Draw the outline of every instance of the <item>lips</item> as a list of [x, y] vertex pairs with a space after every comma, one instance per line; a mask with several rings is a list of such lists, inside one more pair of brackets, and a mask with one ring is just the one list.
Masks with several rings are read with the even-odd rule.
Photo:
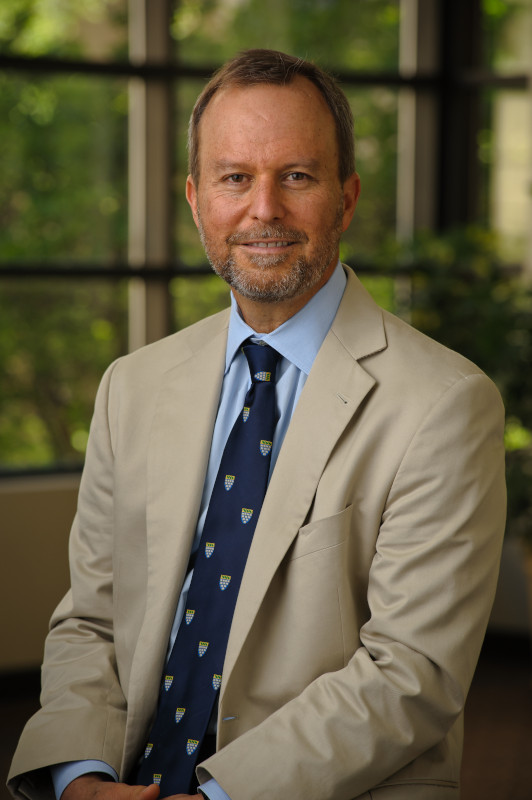
[[256, 248], [267, 249], [285, 248], [298, 243], [304, 243], [308, 241], [308, 237], [303, 233], [299, 231], [280, 227], [271, 226], [269, 227], [261, 227], [251, 228], [245, 231], [234, 233], [227, 237], [227, 244], [232, 245], [239, 245]]
[[247, 246], [257, 247], [262, 248], [268, 249], [273, 248], [286, 247], [294, 243], [291, 241], [253, 241], [251, 242], [244, 242], [243, 244]]

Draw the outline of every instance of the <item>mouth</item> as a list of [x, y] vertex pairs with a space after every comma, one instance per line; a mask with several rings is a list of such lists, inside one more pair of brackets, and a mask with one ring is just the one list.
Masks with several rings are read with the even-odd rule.
[[274, 226], [251, 229], [232, 234], [227, 239], [228, 245], [236, 245], [244, 248], [249, 252], [261, 253], [262, 255], [271, 254], [278, 254], [293, 247], [294, 245], [303, 244], [308, 241], [308, 237], [302, 232], [295, 229], [283, 228]]
[[267, 241], [261, 240], [259, 241], [247, 241], [241, 243], [243, 246], [262, 249], [276, 249], [280, 248], [289, 247], [296, 243], [288, 240], [274, 241]]

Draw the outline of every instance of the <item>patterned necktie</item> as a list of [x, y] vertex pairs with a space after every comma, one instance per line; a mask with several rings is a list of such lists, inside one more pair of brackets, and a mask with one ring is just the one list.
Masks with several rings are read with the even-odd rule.
[[187, 599], [187, 608], [163, 676], [157, 714], [142, 760], [132, 782], [140, 784], [159, 783], [162, 797], [196, 790], [191, 785], [198, 756], [221, 684], [223, 664], [235, 605], [250, 546], [268, 484], [273, 436], [277, 419], [274, 378], [279, 354], [267, 345], [248, 342], [241, 347], [248, 360], [252, 381], [241, 411], [227, 440], [211, 496], [199, 547], [192, 559], [194, 571]]

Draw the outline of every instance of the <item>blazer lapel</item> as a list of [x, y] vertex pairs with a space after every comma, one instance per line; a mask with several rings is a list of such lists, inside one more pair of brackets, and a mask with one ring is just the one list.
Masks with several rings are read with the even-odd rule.
[[233, 620], [224, 667], [224, 687], [228, 681], [237, 658], [274, 574], [300, 528], [304, 525], [315, 494], [316, 488], [331, 452], [342, 433], [375, 384], [373, 377], [358, 363], [362, 358], [386, 348], [382, 313], [351, 272], [347, 287], [334, 322], [317, 356], [298, 403], [282, 446], [261, 512], [243, 578]]
[[164, 374], [159, 392], [148, 449], [147, 505], [147, 581], [145, 617], [133, 658], [128, 700], [128, 730], [124, 754], [126, 768], [138, 750], [147, 723], [157, 705], [160, 678], [168, 643], [168, 637], [185, 573], [196, 526], [224, 370], [228, 316], [220, 315], [217, 327], [206, 326], [188, 342], [189, 348], [181, 357], [180, 362]]

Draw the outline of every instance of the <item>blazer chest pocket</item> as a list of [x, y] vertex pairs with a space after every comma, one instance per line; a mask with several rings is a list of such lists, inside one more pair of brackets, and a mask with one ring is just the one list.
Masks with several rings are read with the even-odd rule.
[[348, 536], [350, 528], [352, 513], [352, 506], [350, 505], [332, 516], [313, 521], [300, 528], [298, 535], [293, 544], [290, 555], [290, 561], [295, 560], [316, 552], [339, 546]]

